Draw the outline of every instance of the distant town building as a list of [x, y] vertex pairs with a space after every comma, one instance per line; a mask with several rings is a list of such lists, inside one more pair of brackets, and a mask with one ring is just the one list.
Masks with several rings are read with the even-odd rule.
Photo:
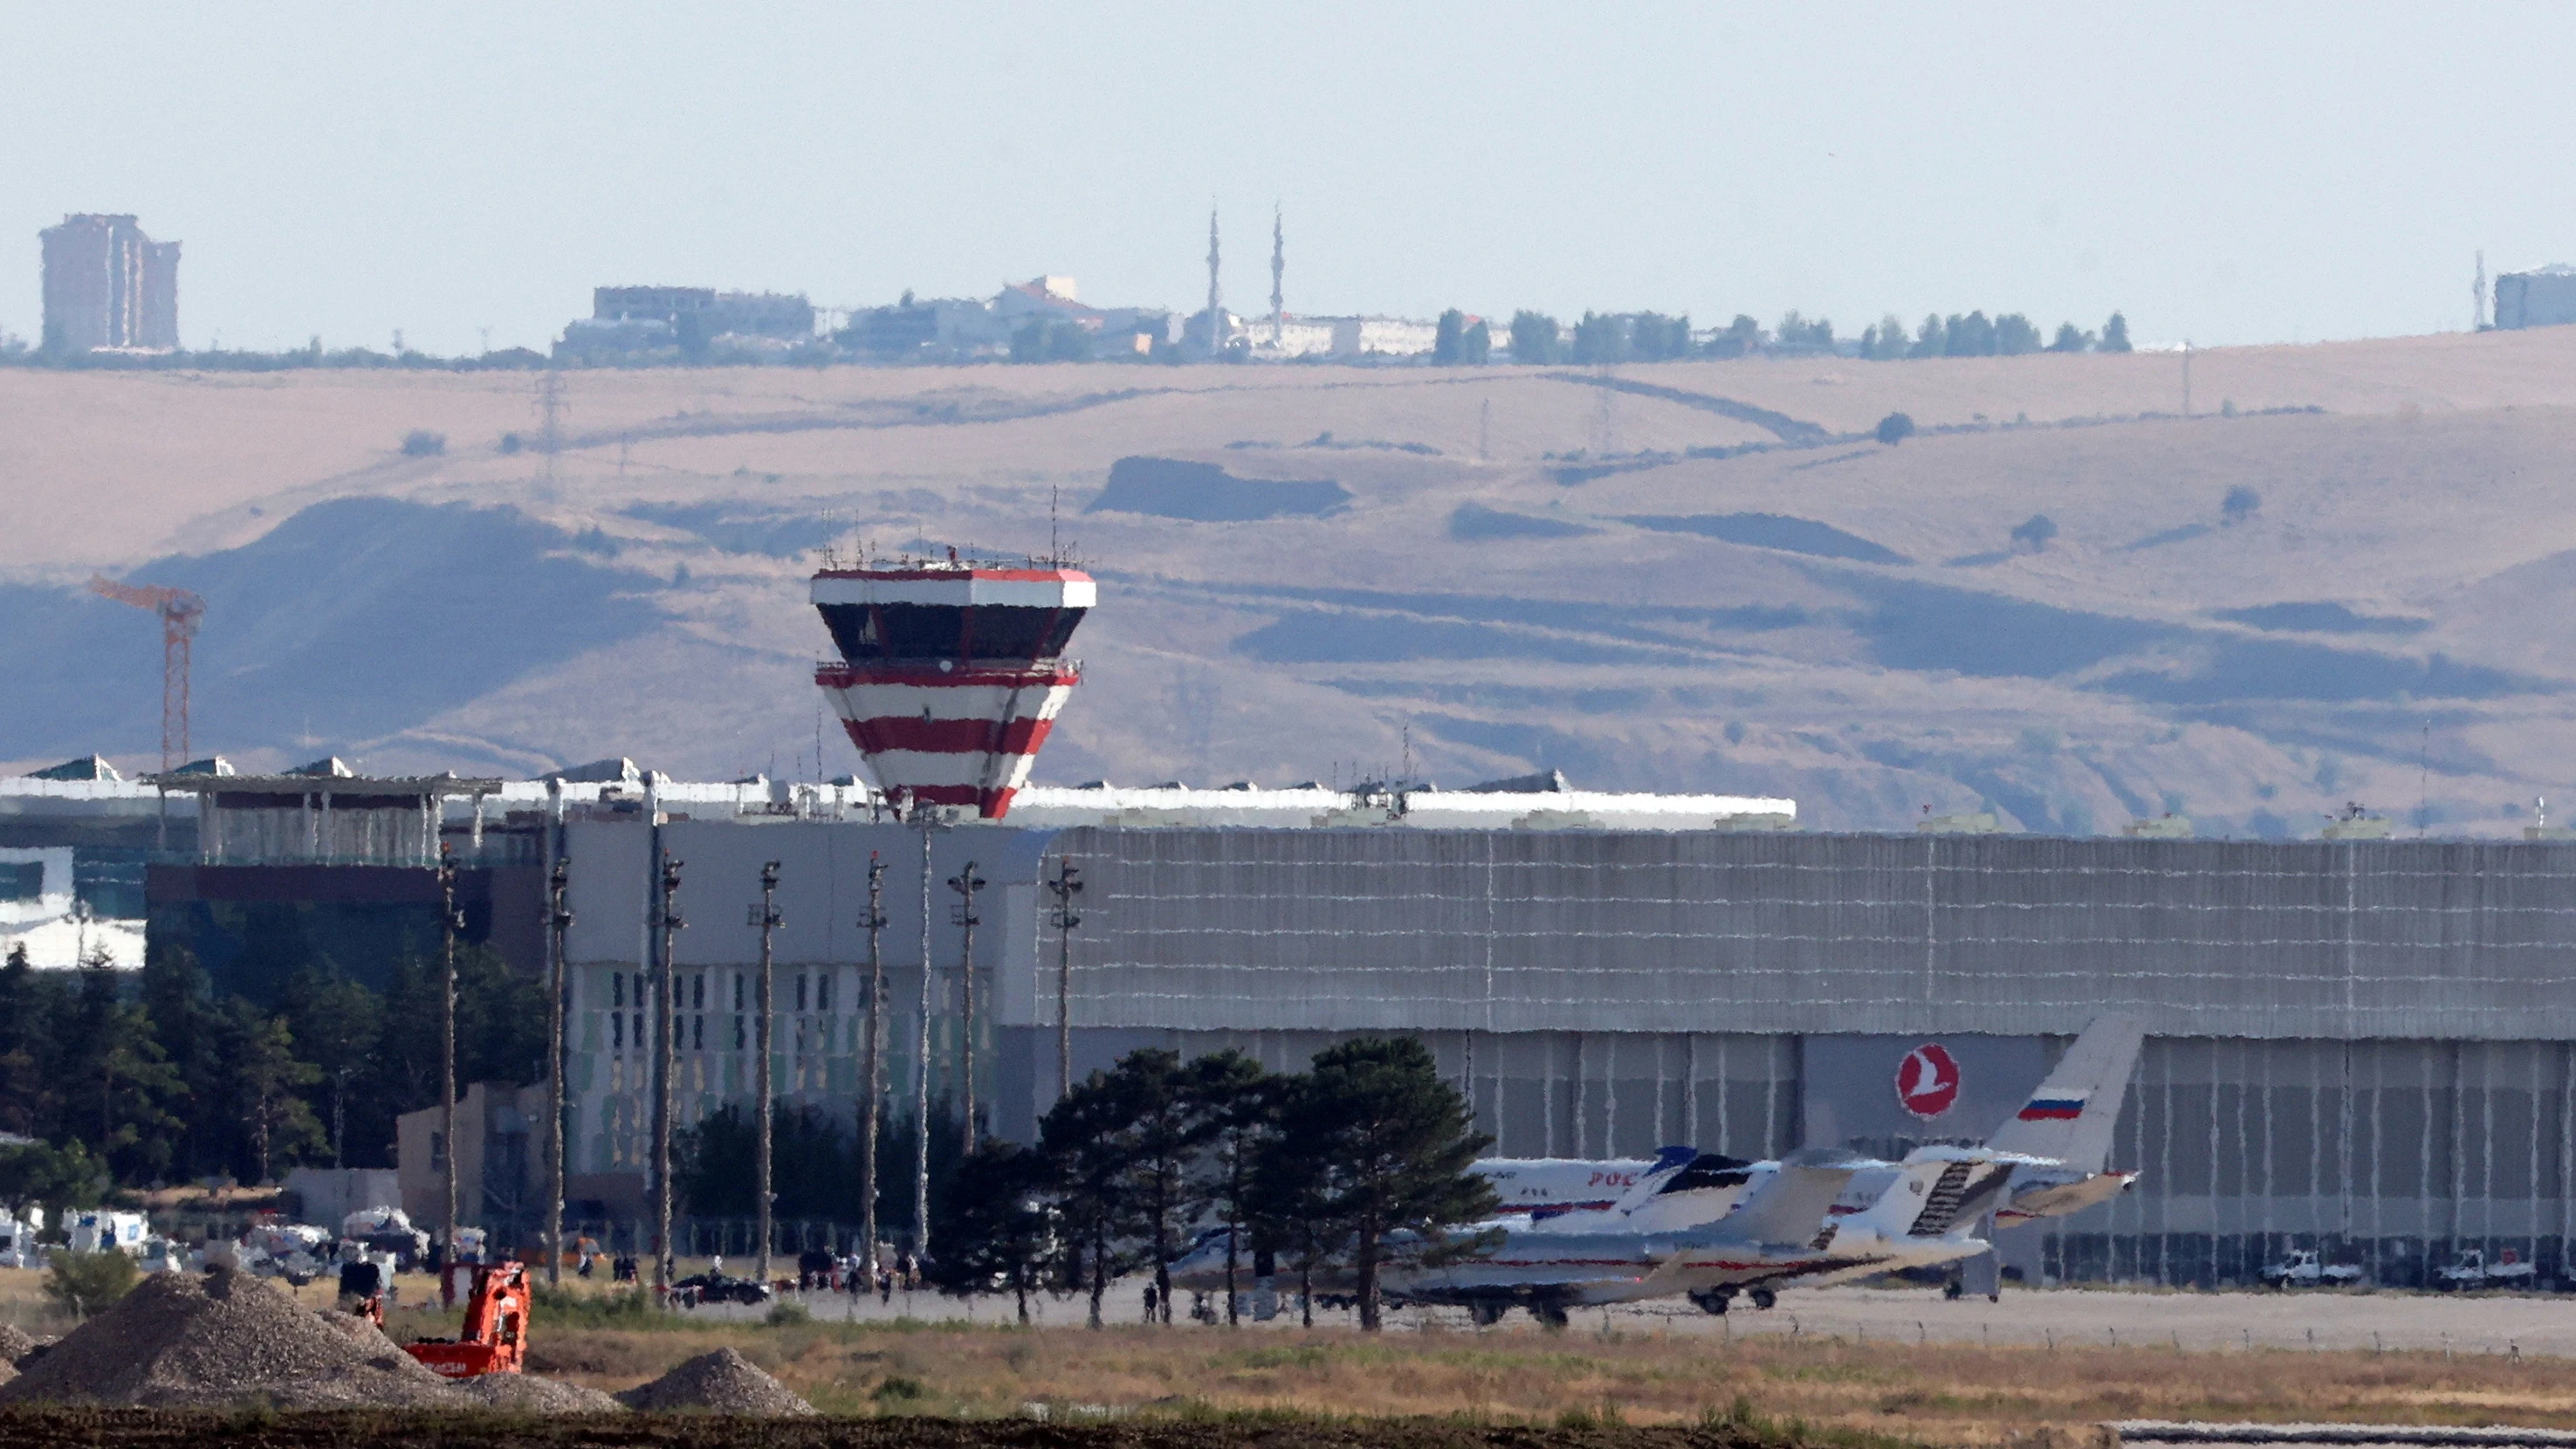
[[[1376, 316], [1304, 316], [1285, 314], [1249, 331], [1251, 342], [1249, 356], [1261, 360], [1309, 358], [1356, 359], [1373, 356], [1403, 357], [1427, 355], [1434, 350], [1438, 329], [1435, 322]], [[1238, 323], [1235, 335], [1239, 341], [1248, 334]], [[1193, 325], [1204, 331], [1204, 324], [1193, 318]]]
[[178, 242], [154, 242], [138, 227], [135, 215], [72, 214], [59, 226], [41, 231], [44, 346], [58, 352], [90, 352], [110, 350], [169, 351], [179, 347], [176, 314], [176, 273], [181, 248]]
[[1178, 340], [1171, 317], [1159, 309], [1093, 307], [1080, 302], [1074, 277], [1047, 275], [1004, 286], [992, 299], [915, 299], [909, 292], [895, 305], [857, 310], [835, 340], [849, 352], [876, 359], [955, 361], [994, 358], [1030, 361], [1152, 356], [1156, 347]]
[[559, 358], [674, 350], [686, 358], [723, 346], [731, 350], [778, 351], [812, 340], [815, 334], [816, 311], [803, 294], [721, 292], [711, 288], [656, 286], [596, 287], [593, 316], [571, 322], [554, 351]]
[[2494, 326], [2502, 330], [2576, 323], [2576, 269], [2562, 264], [2525, 272], [2499, 274], [2494, 284]]

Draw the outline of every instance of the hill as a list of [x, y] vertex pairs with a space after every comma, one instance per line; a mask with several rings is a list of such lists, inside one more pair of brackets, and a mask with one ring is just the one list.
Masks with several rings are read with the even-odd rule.
[[[680, 774], [815, 773], [850, 770], [807, 677], [824, 637], [801, 600], [812, 549], [836, 537], [1033, 551], [1058, 527], [1104, 578], [1104, 603], [1080, 638], [1089, 678], [1040, 764], [1042, 778], [1282, 782], [1395, 769], [1405, 753], [1444, 784], [1556, 766], [1588, 786], [1794, 793], [1812, 828], [1898, 828], [1923, 812], [1991, 804], [2022, 828], [2087, 832], [2174, 809], [2214, 834], [2303, 834], [2351, 798], [2448, 834], [2520, 833], [2534, 796], [2555, 793], [2576, 638], [2559, 605], [2576, 563], [2568, 484], [2576, 411], [2576, 329], [2194, 353], [2188, 418], [2175, 353], [1871, 363], [1825, 357], [1572, 369], [1034, 367], [574, 372], [551, 458], [527, 374], [0, 372], [1, 659], [21, 701], [0, 724], [0, 760], [39, 764], [94, 749], [142, 766], [156, 741], [157, 639], [148, 616], [76, 591], [91, 570], [195, 586], [211, 600], [196, 676], [199, 744], [267, 765], [334, 751], [379, 767], [514, 770], [623, 752]], [[1868, 433], [1898, 410], [1920, 431], [1892, 448]], [[405, 456], [413, 429], [445, 435], [443, 455]]]

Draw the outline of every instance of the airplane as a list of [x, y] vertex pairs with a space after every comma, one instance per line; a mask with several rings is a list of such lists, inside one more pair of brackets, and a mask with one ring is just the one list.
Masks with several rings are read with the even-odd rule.
[[[2135, 1183], [2138, 1173], [2105, 1171], [2113, 1134], [2144, 1032], [2139, 1018], [2113, 1014], [2091, 1020], [2033, 1095], [1985, 1141], [1997, 1151], [2058, 1164], [2025, 1163], [2016, 1168], [2004, 1199], [1995, 1208], [1996, 1225], [2003, 1229], [2050, 1217], [2067, 1216], [2116, 1197]], [[1563, 1213], [1604, 1209], [1664, 1159], [1481, 1159], [1471, 1169], [1495, 1184], [1504, 1216], [1543, 1221]], [[1710, 1188], [1744, 1188], [1764, 1178], [1773, 1164], [1711, 1154], [1703, 1154], [1692, 1168]], [[1849, 1215], [1877, 1196], [1884, 1174], [1863, 1173], [1833, 1211]], [[1735, 1195], [1699, 1197], [1694, 1205], [1721, 1215], [1735, 1204]]]

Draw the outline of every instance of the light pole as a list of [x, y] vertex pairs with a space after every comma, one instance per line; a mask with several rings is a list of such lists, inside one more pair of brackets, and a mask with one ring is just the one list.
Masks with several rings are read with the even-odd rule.
[[928, 1123], [932, 996], [934, 983], [931, 934], [932, 833], [936, 823], [928, 807], [916, 806], [922, 831], [921, 896], [921, 964], [922, 974], [915, 1077], [915, 1130], [916, 1141], [913, 1216], [913, 1255], [916, 1266], [927, 1256], [929, 1233], [927, 1214], [929, 1142]]
[[463, 925], [456, 908], [457, 867], [452, 847], [441, 841], [436, 872], [441, 899], [442, 973], [442, 1117], [444, 1214], [441, 1298], [452, 1299], [453, 1267], [456, 1260], [459, 1225], [458, 1145], [456, 1135], [457, 1065], [456, 1029], [457, 1009], [456, 937]]
[[1081, 918], [1073, 909], [1074, 899], [1083, 889], [1079, 869], [1060, 856], [1055, 878], [1043, 881], [1056, 900], [1051, 920], [1059, 932], [1058, 995], [1059, 1099], [1069, 1095], [1071, 1078], [1069, 1001], [1070, 997], [1070, 931], [1080, 924]]
[[654, 1126], [654, 1171], [656, 1191], [655, 1285], [665, 1305], [675, 1272], [673, 1237], [672, 1139], [676, 1101], [675, 934], [686, 925], [676, 907], [676, 894], [681, 882], [682, 862], [665, 854], [662, 860], [659, 898], [661, 921], [655, 1014], [656, 1038], [656, 1104]]
[[857, 923], [868, 933], [870, 980], [867, 1009], [866, 1078], [862, 1148], [862, 1224], [865, 1241], [865, 1262], [871, 1279], [879, 1272], [877, 1210], [879, 1201], [877, 1155], [882, 1112], [883, 1082], [882, 1058], [884, 979], [881, 935], [888, 922], [882, 907], [882, 880], [886, 867], [877, 852], [872, 851], [868, 869], [869, 913]]
[[774, 1229], [773, 1214], [773, 1104], [772, 1026], [774, 993], [773, 933], [783, 920], [774, 903], [781, 862], [765, 862], [761, 873], [762, 901], [756, 909], [760, 935], [760, 974], [758, 986], [757, 1057], [758, 1128], [757, 1197], [760, 1244], [757, 1261], [757, 1280], [766, 1286], [770, 1281]]
[[560, 1285], [566, 1158], [564, 1135], [566, 1038], [566, 935], [574, 917], [567, 904], [568, 858], [557, 856], [550, 874], [551, 979], [550, 983], [549, 1056], [548, 1202], [546, 1240], [548, 1284]]
[[963, 1110], [961, 1157], [973, 1154], [977, 1139], [974, 1070], [975, 1021], [973, 930], [981, 921], [975, 910], [975, 896], [988, 883], [975, 874], [976, 862], [970, 859], [958, 876], [951, 877], [946, 884], [962, 898], [953, 913], [953, 920], [962, 930], [960, 1047], [959, 1054]]

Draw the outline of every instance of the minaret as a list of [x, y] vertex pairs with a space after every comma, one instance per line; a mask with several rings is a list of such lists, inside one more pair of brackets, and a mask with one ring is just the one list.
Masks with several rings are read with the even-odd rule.
[[1217, 211], [1212, 207], [1210, 225], [1210, 249], [1208, 254], [1209, 284], [1207, 311], [1210, 355], [1212, 359], [1221, 359], [1228, 336], [1222, 307], [1219, 280], [1220, 253]]
[[1270, 300], [1272, 309], [1271, 320], [1271, 343], [1274, 349], [1284, 345], [1284, 228], [1281, 212], [1274, 206], [1274, 248], [1271, 266], [1273, 284]]

